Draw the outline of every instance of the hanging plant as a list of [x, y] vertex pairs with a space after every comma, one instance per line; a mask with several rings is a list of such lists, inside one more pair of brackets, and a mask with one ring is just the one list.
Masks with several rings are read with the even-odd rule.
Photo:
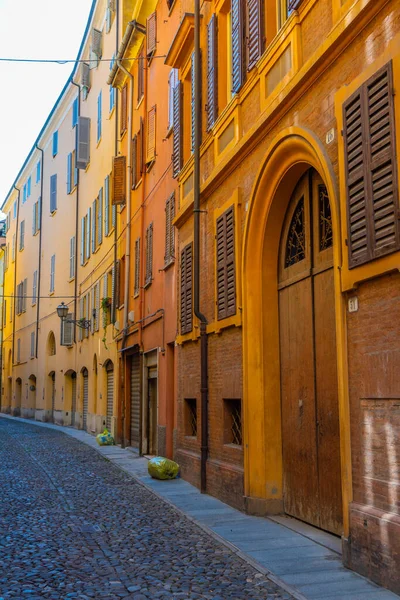
[[106, 339], [108, 320], [109, 311], [111, 307], [111, 298], [109, 297], [105, 297], [101, 299], [102, 320], [103, 328], [103, 336], [102, 341], [106, 350], [108, 350]]

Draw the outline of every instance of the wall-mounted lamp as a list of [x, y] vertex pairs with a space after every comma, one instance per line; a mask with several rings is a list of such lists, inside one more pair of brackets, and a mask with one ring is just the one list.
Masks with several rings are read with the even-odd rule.
[[[60, 302], [62, 303], [57, 307], [57, 313], [61, 320], [65, 321], [68, 315], [68, 307], [64, 302]], [[83, 329], [90, 329], [91, 325], [91, 321], [89, 320], [84, 319], [74, 320], [70, 319], [69, 322], [75, 323], [77, 326]]]

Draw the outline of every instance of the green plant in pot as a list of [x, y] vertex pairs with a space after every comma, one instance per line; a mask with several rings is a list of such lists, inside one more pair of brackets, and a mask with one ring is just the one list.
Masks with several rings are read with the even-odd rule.
[[106, 342], [106, 335], [109, 316], [109, 312], [111, 308], [111, 298], [109, 297], [105, 297], [101, 299], [102, 320], [103, 328], [103, 336], [102, 341], [106, 350], [108, 350], [108, 348]]

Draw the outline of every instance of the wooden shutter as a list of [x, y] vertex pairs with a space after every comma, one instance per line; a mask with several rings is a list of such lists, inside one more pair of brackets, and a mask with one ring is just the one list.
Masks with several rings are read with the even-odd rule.
[[218, 89], [217, 58], [217, 18], [215, 14], [213, 14], [207, 27], [207, 104], [206, 108], [207, 112], [207, 130], [210, 130], [217, 118], [218, 112]]
[[[196, 75], [195, 68], [195, 56], [193, 52], [191, 62], [191, 148], [192, 152], [194, 151], [195, 137], [195, 86]], [[199, 75], [201, 78], [201, 54], [200, 57], [200, 71]], [[201, 144], [201, 124], [200, 127], [200, 137], [199, 144]], [[201, 122], [201, 111], [200, 113], [199, 118]]]
[[96, 56], [100, 60], [102, 56], [102, 32], [99, 30], [93, 27], [92, 32], [92, 51]]
[[136, 189], [135, 188], [139, 180], [138, 173], [138, 135], [136, 134], [132, 140], [132, 144], [131, 165], [132, 189]]
[[95, 332], [99, 331], [100, 321], [100, 282], [95, 283]]
[[121, 108], [120, 127], [120, 131], [121, 137], [127, 129], [127, 117], [128, 119], [127, 112], [127, 84], [125, 84], [121, 91]]
[[302, 0], [288, 0], [288, 5], [287, 12], [288, 10], [288, 15], [294, 10], [295, 10], [299, 7], [302, 2]]
[[85, 217], [81, 217], [81, 236], [80, 257], [80, 264], [84, 266], [85, 260]]
[[112, 201], [112, 205], [120, 204], [124, 204], [126, 201], [126, 157], [124, 156], [113, 157], [112, 190], [113, 188]]
[[81, 82], [82, 86], [87, 88], [88, 91], [90, 88], [90, 69], [89, 64], [83, 62], [82, 67], [82, 73]]
[[138, 137], [138, 167], [139, 179], [140, 179], [144, 171], [144, 122], [142, 117], [140, 117], [140, 125]]
[[27, 287], [28, 281], [26, 277], [23, 281], [22, 287], [23, 291], [23, 306], [22, 308], [23, 312], [26, 312], [26, 308], [27, 292]]
[[242, 85], [244, 80], [244, 64], [243, 41], [244, 24], [243, 23], [243, 7], [242, 0], [232, 0], [231, 6], [232, 24], [232, 92], [238, 92]]
[[236, 312], [236, 284], [235, 261], [235, 234], [234, 207], [232, 206], [217, 219], [216, 226], [217, 283], [217, 310], [218, 320], [234, 315]]
[[80, 116], [78, 120], [77, 130], [76, 137], [76, 168], [85, 170], [90, 161], [90, 118]]
[[86, 259], [89, 259], [91, 254], [90, 240], [91, 238], [91, 207], [89, 207], [88, 210], [86, 220], [86, 232], [85, 230], [86, 236], [86, 241], [85, 245], [86, 255]]
[[173, 163], [173, 177], [176, 178], [179, 174], [182, 168], [183, 162], [183, 117], [182, 113], [183, 103], [183, 84], [179, 81], [175, 87], [173, 93], [173, 155], [172, 159]]
[[261, 55], [263, 50], [263, 5], [261, 0], [246, 0], [246, 24], [247, 58], [247, 70], [250, 70], [254, 67]]
[[153, 252], [153, 223], [149, 223], [151, 224], [147, 227], [146, 234], [146, 264], [145, 285], [151, 284], [152, 279], [152, 274]]
[[135, 297], [139, 295], [140, 285], [140, 238], [138, 238], [135, 242], [135, 261], [134, 284], [134, 295]]
[[156, 14], [154, 11], [147, 19], [147, 56], [151, 56], [151, 55], [156, 49]]
[[142, 48], [139, 54], [138, 61], [138, 94], [137, 101], [139, 102], [143, 96], [144, 94], [144, 71], [145, 67], [144, 60], [145, 62], [144, 49], [142, 45]]
[[75, 275], [75, 236], [74, 236], [70, 238], [70, 279], [72, 279]]
[[98, 214], [97, 213], [97, 200], [95, 199], [92, 204], [92, 223], [91, 227], [92, 227], [91, 237], [92, 249], [92, 253], [95, 253], [97, 246], [97, 238], [96, 231]]
[[109, 177], [108, 175], [105, 179], [105, 187], [104, 185], [105, 192], [105, 196], [104, 217], [104, 224], [105, 236], [108, 236], [110, 231], [110, 202]]
[[61, 321], [61, 334], [60, 345], [65, 346], [73, 346], [73, 340], [74, 324], [73, 322], [74, 316], [73, 312], [72, 314], [68, 314], [66, 318]]
[[173, 192], [167, 200], [165, 209], [166, 217], [166, 227], [165, 250], [165, 264], [167, 264], [174, 259], [174, 230], [173, 221], [175, 214], [175, 192]]
[[147, 128], [147, 138], [146, 161], [146, 165], [154, 160], [155, 160], [156, 154], [155, 152], [156, 150], [155, 146], [156, 142], [156, 106], [154, 106], [148, 111]]
[[52, 213], [56, 211], [57, 207], [57, 174], [55, 174], [51, 176], [50, 181], [50, 212]]
[[192, 251], [192, 244], [188, 244], [181, 252], [181, 278], [180, 301], [180, 310], [181, 332], [182, 335], [186, 334], [192, 331], [193, 324], [192, 301], [192, 272], [193, 268]]
[[98, 213], [97, 234], [97, 243], [99, 246], [102, 242], [103, 238], [103, 189], [102, 187], [99, 191], [98, 200]]
[[345, 162], [346, 171], [349, 268], [354, 267], [400, 249], [398, 194], [398, 177], [396, 163], [395, 121], [394, 114], [392, 63], [388, 63], [372, 77], [348, 99], [343, 108], [344, 122]]

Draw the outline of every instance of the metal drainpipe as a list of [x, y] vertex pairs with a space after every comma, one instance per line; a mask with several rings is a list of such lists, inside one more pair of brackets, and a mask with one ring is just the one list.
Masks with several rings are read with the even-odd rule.
[[201, 129], [201, 82], [200, 59], [200, 0], [195, 0], [194, 54], [195, 68], [195, 119], [194, 142], [194, 206], [193, 210], [194, 222], [194, 313], [200, 322], [200, 331], [201, 353], [200, 359], [201, 377], [201, 493], [205, 493], [207, 488], [207, 475], [206, 471], [208, 452], [208, 356], [207, 319], [200, 310], [200, 185], [200, 151]]
[[38, 267], [37, 288], [37, 312], [36, 335], [36, 344], [35, 355], [38, 360], [38, 349], [39, 345], [38, 336], [39, 330], [40, 308], [40, 298], [41, 288], [40, 284], [41, 278], [41, 261], [42, 239], [42, 216], [43, 212], [42, 207], [43, 207], [44, 171], [44, 150], [36, 143], [36, 147], [41, 153], [41, 175], [40, 210], [39, 235]]
[[[125, 73], [130, 80], [129, 112], [128, 143], [127, 178], [126, 213], [126, 233], [125, 256], [125, 278], [124, 301], [124, 311], [123, 320], [124, 318], [122, 348], [124, 347], [128, 331], [129, 286], [130, 282], [130, 257], [131, 235], [131, 203], [132, 171], [131, 158], [132, 152], [133, 112], [133, 76], [122, 64], [118, 59], [117, 64], [121, 71]], [[126, 358], [124, 352], [122, 361], [123, 365], [124, 388], [122, 412], [121, 418], [122, 422], [122, 446], [125, 446], [125, 416], [127, 397], [126, 366]]]
[[[15, 257], [14, 280], [14, 294], [13, 317], [13, 329], [12, 352], [12, 363], [14, 366], [15, 360], [15, 330], [16, 308], [16, 287], [17, 273], [18, 251], [18, 239], [19, 221], [20, 199], [20, 194], [21, 190], [14, 185], [14, 189], [16, 189], [18, 193], [17, 214], [16, 226], [15, 241]], [[12, 399], [9, 400], [12, 401]]]
[[[79, 225], [79, 191], [80, 175], [80, 171], [81, 170], [77, 169], [76, 201], [76, 212], [75, 235], [75, 269], [74, 292], [74, 319], [78, 319], [78, 304], [77, 306], [78, 298], [78, 247]], [[80, 116], [80, 94], [81, 90], [80, 85], [74, 82], [71, 77], [71, 84], [78, 88], [78, 121]], [[74, 328], [74, 341], [76, 344], [76, 325]]]

